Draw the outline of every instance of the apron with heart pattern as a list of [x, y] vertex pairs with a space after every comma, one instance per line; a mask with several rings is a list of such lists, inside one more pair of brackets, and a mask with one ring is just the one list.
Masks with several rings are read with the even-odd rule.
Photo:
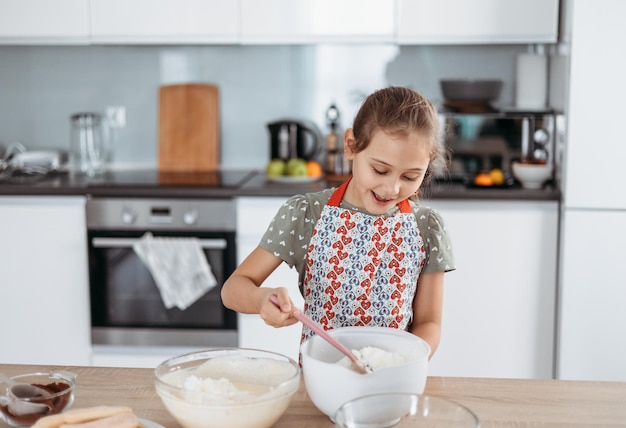
[[[380, 326], [406, 330], [413, 318], [413, 300], [416, 292], [417, 280], [426, 260], [424, 242], [408, 200], [400, 201], [398, 213], [388, 217], [371, 215], [339, 207], [350, 181], [346, 181], [332, 194], [315, 227], [308, 249], [304, 288], [304, 312], [327, 330], [339, 327], [352, 326]], [[309, 338], [313, 333], [304, 326], [302, 340]]]

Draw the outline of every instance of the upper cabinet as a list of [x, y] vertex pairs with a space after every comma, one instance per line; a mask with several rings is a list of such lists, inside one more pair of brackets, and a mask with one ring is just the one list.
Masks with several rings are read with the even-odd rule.
[[157, 43], [196, 44], [238, 43], [239, 5], [238, 1], [210, 0], [90, 0], [90, 16], [91, 38], [93, 43], [114, 43], [153, 44]]
[[558, 40], [559, 0], [284, 0], [0, 0], [0, 43], [9, 44], [302, 44], [325, 43], [469, 44], [509, 44], [554, 43]]
[[88, 0], [1, 0], [0, 5], [0, 43], [5, 44], [87, 44], [89, 35]]
[[394, 42], [394, 0], [241, 0], [241, 43], [258, 44], [274, 43], [287, 44], [337, 42]]
[[398, 0], [397, 41], [401, 44], [503, 44], [526, 43], [553, 43], [558, 40], [559, 0]]
[[[624, 182], [623, 172], [626, 149], [623, 136], [622, 102], [624, 91], [623, 79], [626, 72], [626, 63], [621, 52], [622, 44], [626, 38], [626, 26], [622, 23], [626, 12], [626, 3], [622, 0], [604, 0], [600, 1], [577, 1], [573, 3], [572, 18], [572, 33], [568, 117], [567, 142], [565, 153], [564, 184], [564, 203], [567, 208], [626, 210], [626, 193], [613, 186]], [[590, 169], [590, 165], [602, 165], [602, 167]]]

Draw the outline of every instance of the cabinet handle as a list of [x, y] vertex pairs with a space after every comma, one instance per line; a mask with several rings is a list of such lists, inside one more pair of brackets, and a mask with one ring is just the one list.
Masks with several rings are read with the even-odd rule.
[[[96, 237], [92, 239], [92, 246], [95, 248], [130, 248], [136, 243], [140, 241], [140, 238], [110, 238]], [[227, 246], [227, 241], [224, 239], [200, 239], [199, 242], [200, 247], [204, 249], [225, 249]]]

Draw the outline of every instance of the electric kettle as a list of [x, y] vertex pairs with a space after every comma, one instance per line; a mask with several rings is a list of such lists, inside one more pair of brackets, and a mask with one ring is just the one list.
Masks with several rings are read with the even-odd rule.
[[301, 120], [281, 119], [267, 124], [270, 135], [270, 159], [281, 159], [286, 160], [294, 158], [298, 158], [306, 160], [315, 160], [321, 152], [323, 145], [323, 139], [320, 130], [313, 122]]

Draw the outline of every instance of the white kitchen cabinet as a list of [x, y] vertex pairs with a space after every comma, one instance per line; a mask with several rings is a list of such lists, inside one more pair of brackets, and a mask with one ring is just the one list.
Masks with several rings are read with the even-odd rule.
[[563, 250], [559, 326], [558, 378], [563, 379], [609, 381], [626, 381], [626, 342], [624, 338], [626, 294], [626, 270], [624, 262], [624, 239], [626, 235], [626, 214], [622, 211], [611, 211], [567, 210], [563, 219], [565, 231], [563, 239]]
[[565, 162], [565, 200], [568, 208], [602, 209], [626, 210], [626, 193], [618, 185], [624, 183], [623, 172], [626, 155], [623, 132], [623, 110], [622, 97], [624, 93], [623, 79], [626, 72], [626, 62], [623, 55], [617, 54], [626, 35], [626, 28], [621, 20], [626, 13], [626, 2], [618, 0], [597, 2], [575, 0], [573, 10], [570, 87], [568, 114], [568, 131]]
[[[240, 347], [262, 349], [281, 353], [298, 361], [302, 327], [300, 322], [288, 327], [276, 328], [269, 326], [256, 314], [238, 314], [238, 339]], [[277, 197], [243, 197], [237, 199], [237, 245], [238, 261], [241, 262], [253, 249], [257, 247], [264, 232], [281, 205], [285, 202], [287, 198]], [[297, 272], [283, 263], [277, 270], [273, 272], [263, 285], [269, 287], [288, 287], [292, 300], [297, 307], [303, 308], [304, 302], [297, 285], [298, 279]]]
[[446, 274], [442, 336], [440, 346], [430, 362], [429, 375], [440, 376], [496, 377], [501, 378], [553, 378], [558, 227], [558, 202], [506, 201], [461, 201], [435, 200], [424, 203], [440, 211], [451, 235], [458, 270]]
[[467, 44], [556, 43], [558, 35], [559, 0], [398, 0], [397, 41], [401, 44]]
[[208, 349], [205, 347], [185, 347], [163, 346], [146, 346], [142, 345], [130, 346], [100, 345], [96, 344], [92, 346], [93, 351], [90, 365], [98, 367], [122, 367], [149, 368], [153, 369], [168, 359], [188, 353], [201, 351]]
[[92, 43], [99, 43], [217, 43], [237, 43], [239, 32], [239, 1], [204, 0], [90, 0], [90, 20]]
[[0, 44], [87, 44], [89, 35], [88, 0], [1, 0], [0, 5]]
[[0, 300], [3, 322], [0, 331], [0, 363], [89, 365], [91, 351], [88, 270], [84, 197], [40, 197], [32, 196], [10, 197], [0, 197]]
[[243, 44], [269, 44], [273, 43], [288, 44], [338, 42], [392, 42], [394, 34], [394, 0], [241, 0], [241, 39]]

